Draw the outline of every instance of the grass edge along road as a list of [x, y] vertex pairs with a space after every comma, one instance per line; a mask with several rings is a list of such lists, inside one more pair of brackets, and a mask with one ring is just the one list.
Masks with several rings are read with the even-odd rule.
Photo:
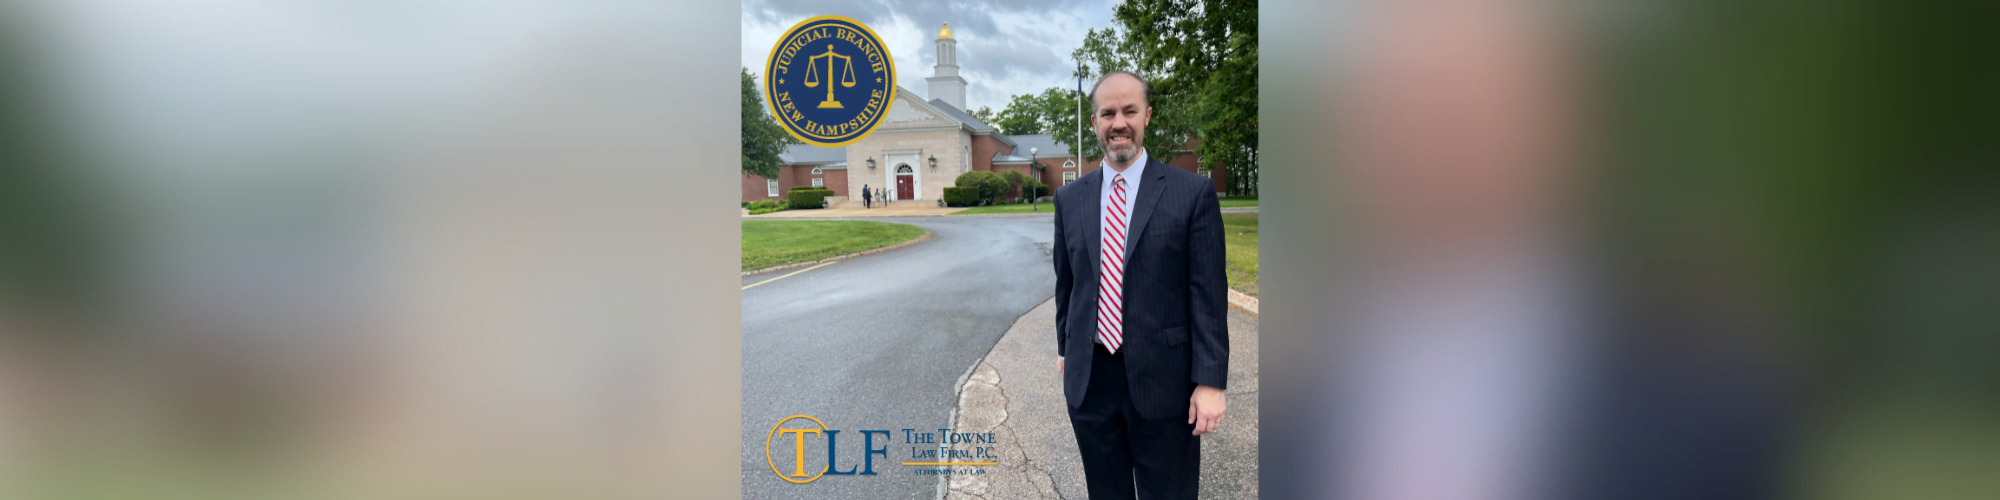
[[1227, 265], [1226, 274], [1230, 287], [1253, 297], [1258, 295], [1259, 259], [1259, 213], [1223, 213], [1226, 249], [1225, 253]]
[[866, 251], [912, 240], [924, 234], [925, 230], [911, 225], [869, 221], [804, 221], [758, 220], [754, 221], [742, 221], [741, 237], [742, 241], [741, 260], [742, 271], [751, 271], [800, 262], [809, 262], [836, 256]]
[[[1035, 213], [1037, 207], [1027, 204], [1016, 204], [1014, 205], [997, 205], [972, 207], [950, 213], [951, 215], [1004, 214]], [[1220, 208], [1253, 207], [1259, 206], [1257, 197], [1226, 197], [1219, 200]], [[1048, 213], [1053, 213], [1053, 204], [1049, 202], [1043, 202], [1039, 204], [1039, 212]]]

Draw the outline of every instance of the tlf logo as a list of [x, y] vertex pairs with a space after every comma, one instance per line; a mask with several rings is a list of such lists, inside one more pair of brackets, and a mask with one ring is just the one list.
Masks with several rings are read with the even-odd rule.
[[[783, 419], [774, 426], [768, 435], [765, 448], [767, 460], [773, 471], [786, 481], [794, 483], [806, 483], [814, 481], [826, 474], [841, 475], [853, 475], [858, 474], [852, 465], [845, 471], [833, 470], [836, 457], [838, 430], [829, 429], [818, 419], [805, 415], [795, 415]], [[808, 435], [817, 438], [823, 436], [826, 442], [827, 458], [826, 465], [813, 474], [807, 474], [806, 451]], [[872, 466], [873, 455], [881, 455], [887, 459], [887, 443], [880, 449], [874, 448], [873, 437], [877, 432], [884, 435], [886, 440], [891, 433], [886, 430], [861, 430], [864, 440], [864, 463], [860, 475], [875, 475]], [[780, 470], [772, 454], [772, 444], [774, 440], [781, 443], [787, 435], [793, 439], [793, 472], [788, 475]], [[810, 420], [817, 428], [784, 428], [783, 424], [796, 419]]]

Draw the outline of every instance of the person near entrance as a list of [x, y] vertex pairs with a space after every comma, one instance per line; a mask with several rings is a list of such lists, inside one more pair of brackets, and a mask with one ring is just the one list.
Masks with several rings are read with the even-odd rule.
[[1104, 74], [1092, 89], [1092, 126], [1107, 155], [1101, 168], [1056, 190], [1053, 264], [1056, 280], [1058, 368], [1091, 499], [1190, 499], [1196, 497], [1199, 475], [1199, 436], [1216, 430], [1223, 420], [1229, 354], [1223, 232], [1219, 206], [1212, 180], [1150, 159], [1141, 145], [1152, 113], [1148, 83], [1137, 75], [1123, 71]]
[[864, 201], [864, 208], [872, 208], [872, 197], [868, 187], [865, 183], [862, 194]]

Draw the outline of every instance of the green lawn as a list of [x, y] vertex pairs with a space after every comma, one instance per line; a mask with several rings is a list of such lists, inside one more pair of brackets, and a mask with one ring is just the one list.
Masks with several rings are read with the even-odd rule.
[[[1030, 205], [1023, 204], [1019, 205], [1002, 205], [973, 207], [951, 213], [955, 215], [990, 214], [1033, 213]], [[1219, 200], [1220, 206], [1224, 208], [1241, 207], [1258, 207], [1258, 201], [1257, 197], [1226, 197]], [[1040, 203], [1039, 212], [1052, 213], [1052, 203]]]
[[1038, 208], [1039, 213], [1053, 213], [1053, 203], [1044, 202], [1036, 205], [1023, 204], [1015, 205], [1000, 205], [973, 207], [954, 212], [951, 215], [988, 214], [1025, 213], [1034, 213], [1038, 212], [1030, 207]]
[[911, 225], [866, 221], [743, 221], [742, 226], [742, 245], [741, 264], [743, 272], [800, 262], [806, 262], [873, 249], [907, 241], [925, 234], [925, 230]]
[[1259, 256], [1259, 213], [1226, 213], [1222, 215], [1224, 222], [1227, 266], [1226, 273], [1230, 287], [1252, 296], [1258, 296]]

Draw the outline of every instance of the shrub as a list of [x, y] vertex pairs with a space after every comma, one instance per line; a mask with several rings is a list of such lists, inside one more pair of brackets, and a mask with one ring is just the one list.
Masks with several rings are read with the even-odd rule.
[[1032, 194], [1034, 198], [1038, 198], [1052, 195], [1053, 191], [1047, 186], [1036, 179], [1032, 178], [1026, 178], [1027, 182], [1022, 185], [1022, 189], [1019, 194], [1025, 198]]
[[959, 207], [973, 206], [979, 199], [979, 192], [977, 187], [965, 186], [956, 186], [954, 187], [946, 187], [943, 191], [943, 199], [948, 206]]
[[959, 175], [955, 182], [958, 187], [978, 187], [980, 198], [990, 200], [1007, 190], [1010, 186], [1006, 180], [999, 175], [992, 172], [982, 171], [974, 171]]
[[793, 209], [810, 209], [825, 208], [825, 197], [833, 194], [832, 190], [818, 189], [806, 189], [802, 190], [794, 190], [787, 193], [789, 207]]

